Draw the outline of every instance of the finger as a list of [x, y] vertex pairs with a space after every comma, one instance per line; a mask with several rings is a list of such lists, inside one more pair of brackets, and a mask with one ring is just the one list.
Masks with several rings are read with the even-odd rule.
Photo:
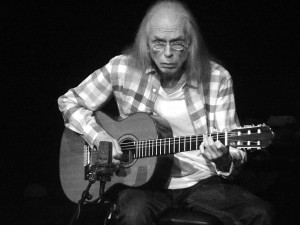
[[115, 140], [113, 140], [113, 148], [115, 149], [116, 155], [116, 156], [120, 157], [123, 153], [117, 141]]
[[203, 157], [208, 158], [206, 159], [210, 160], [212, 156], [212, 153], [209, 146], [207, 142], [207, 137], [203, 137], [203, 141], [200, 146], [200, 153], [201, 153]]
[[115, 165], [120, 165], [121, 161], [117, 159], [113, 158], [112, 160], [112, 164]]
[[210, 135], [207, 139], [208, 146], [213, 150], [217, 150], [217, 146], [216, 148], [215, 143], [212, 137]]
[[207, 138], [207, 146], [204, 147], [206, 147], [205, 149], [207, 158], [211, 160], [212, 159], [216, 157], [218, 155], [217, 148], [215, 145], [213, 138], [210, 136], [208, 137]]
[[221, 141], [217, 140], [215, 143], [217, 147], [218, 148], [222, 148], [224, 146]]
[[215, 142], [215, 144], [218, 149], [219, 150], [226, 153], [226, 152], [230, 150], [223, 144], [223, 143], [218, 140], [218, 141]]
[[200, 145], [200, 153], [203, 154], [205, 153], [204, 143], [203, 141]]
[[204, 145], [205, 146], [209, 145], [208, 144], [208, 138], [206, 134], [204, 134], [203, 137], [203, 142], [202, 142]]

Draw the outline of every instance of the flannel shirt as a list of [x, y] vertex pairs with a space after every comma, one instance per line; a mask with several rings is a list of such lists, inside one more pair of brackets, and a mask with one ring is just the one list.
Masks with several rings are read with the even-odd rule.
[[[124, 118], [135, 112], [146, 112], [151, 114], [154, 110], [154, 106], [160, 86], [160, 80], [154, 68], [148, 68], [144, 71], [128, 66], [129, 57], [125, 55], [119, 55], [110, 60], [105, 66], [91, 74], [81, 83], [76, 87], [71, 89], [65, 94], [58, 98], [59, 108], [63, 115], [65, 126], [74, 131], [82, 135], [90, 145], [97, 145], [107, 134], [97, 123], [92, 113], [97, 110], [113, 95], [116, 100], [121, 118]], [[192, 122], [195, 134], [201, 134], [218, 130], [221, 131], [225, 128], [229, 130], [236, 128], [239, 124], [236, 112], [232, 81], [230, 73], [217, 63], [211, 62], [212, 68], [209, 89], [204, 98], [204, 88], [195, 80], [191, 80], [186, 83], [184, 87], [185, 98], [188, 112]], [[235, 149], [230, 152], [234, 161], [238, 165], [244, 162], [245, 152]]]

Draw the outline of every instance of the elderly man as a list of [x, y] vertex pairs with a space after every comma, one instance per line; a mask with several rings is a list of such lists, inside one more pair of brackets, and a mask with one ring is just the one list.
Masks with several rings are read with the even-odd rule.
[[[59, 107], [63, 114], [65, 125], [69, 128], [82, 135], [91, 146], [98, 147], [100, 141], [108, 141], [113, 143], [113, 164], [119, 165], [122, 152], [117, 140], [113, 137], [96, 122], [93, 112], [99, 109], [111, 96], [115, 97], [121, 118], [125, 118], [136, 112], [144, 112], [162, 117], [168, 121], [175, 137], [202, 134], [216, 130], [232, 129], [238, 126], [231, 76], [223, 67], [210, 59], [195, 21], [189, 10], [182, 3], [175, 1], [159, 1], [149, 9], [140, 26], [134, 44], [122, 55], [114, 57], [109, 63], [89, 76], [80, 84], [59, 98]], [[202, 211], [215, 215], [225, 224], [271, 224], [270, 205], [242, 188], [230, 183], [228, 178], [245, 162], [246, 152], [235, 148], [224, 146], [220, 141], [204, 136], [203, 140], [196, 151], [178, 153], [174, 155], [170, 176], [164, 185], [153, 188], [127, 188], [119, 193], [117, 197], [118, 215], [119, 224], [138, 225], [149, 225], [154, 223], [166, 209], [174, 205], [179, 205], [195, 211]]]

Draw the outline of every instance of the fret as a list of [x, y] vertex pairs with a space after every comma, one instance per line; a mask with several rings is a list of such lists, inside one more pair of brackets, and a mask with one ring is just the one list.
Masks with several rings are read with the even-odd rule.
[[194, 147], [193, 148], [194, 150], [198, 150], [199, 149], [198, 136], [195, 136], [194, 139], [193, 143]]
[[183, 152], [184, 151], [184, 147], [185, 143], [184, 142], [184, 138], [182, 137], [181, 136], [181, 140], [179, 144], [179, 152]]
[[177, 152], [176, 151], [175, 147], [176, 145], [176, 138], [173, 138], [173, 153]]
[[159, 141], [160, 146], [159, 151], [160, 154], [158, 155], [161, 155], [161, 149], [162, 151], [161, 146], [161, 138]]
[[149, 157], [150, 155], [149, 142], [151, 141], [147, 140], [146, 143], [145, 149], [146, 149], [145, 153], [145, 157]]
[[143, 143], [139, 142], [139, 158], [140, 158], [142, 154], [141, 151], [142, 149], [141, 148], [142, 144]]
[[[168, 152], [168, 144], [169, 146], [167, 139], [165, 142], [165, 149], [164, 154], [167, 154]], [[169, 139], [169, 138], [168, 137], [168, 139]]]
[[148, 155], [148, 149], [147, 140], [143, 143], [145, 143], [145, 149], [144, 147], [145, 151], [144, 157], [147, 157]]
[[146, 141], [142, 141], [143, 145], [142, 152], [142, 157], [143, 157], [147, 156], [145, 155], [146, 153]]
[[145, 144], [145, 157], [149, 156], [148, 155], [148, 147], [147, 143], [148, 141], [146, 139]]
[[165, 147], [164, 151], [164, 154], [167, 154], [168, 152], [169, 138], [166, 138], [165, 141], [164, 149]]
[[192, 150], [192, 136], [188, 137], [190, 138], [190, 140], [189, 143], [190, 141], [190, 146], [189, 150]]
[[137, 157], [141, 158], [142, 153], [141, 152], [142, 148], [141, 150], [141, 146], [142, 144], [140, 140], [139, 145], [139, 156]]
[[168, 154], [168, 147], [169, 143], [168, 145], [168, 139], [170, 138], [166, 139], [165, 144], [165, 149], [164, 154]]
[[148, 149], [149, 151], [148, 147], [149, 149], [148, 145], [148, 141], [146, 139], [145, 144], [145, 157], [149, 156], [149, 152]]
[[186, 150], [186, 137], [184, 135], [184, 153]]
[[175, 153], [181, 152], [180, 151], [180, 137], [177, 137], [175, 143]]
[[156, 157], [158, 155], [157, 144], [157, 139], [156, 138], [155, 143], [156, 155], [155, 153]]
[[145, 155], [143, 156], [147, 157], [149, 153], [148, 152], [148, 143], [147, 145], [148, 141], [146, 139], [145, 144]]
[[149, 155], [148, 151], [149, 153], [148, 148], [148, 143], [147, 145], [148, 141], [146, 139], [145, 144], [145, 157], [149, 156], [148, 153]]
[[169, 138], [167, 138], [165, 139], [164, 150], [164, 155], [168, 153], [168, 142]]
[[136, 142], [133, 142], [133, 143], [135, 147], [135, 153], [133, 154], [133, 158], [137, 158], [137, 149]]
[[154, 147], [153, 144], [153, 140], [151, 140], [151, 155], [153, 156], [154, 152], [154, 148], [153, 150]]

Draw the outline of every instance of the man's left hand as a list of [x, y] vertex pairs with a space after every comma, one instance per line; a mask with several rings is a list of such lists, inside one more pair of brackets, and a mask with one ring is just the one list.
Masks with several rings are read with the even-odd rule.
[[203, 141], [200, 146], [200, 151], [203, 156], [216, 164], [217, 168], [223, 171], [229, 171], [231, 165], [232, 159], [232, 158], [229, 152], [229, 149], [218, 140], [216, 141], [215, 142], [211, 136], [204, 135], [203, 140]]

